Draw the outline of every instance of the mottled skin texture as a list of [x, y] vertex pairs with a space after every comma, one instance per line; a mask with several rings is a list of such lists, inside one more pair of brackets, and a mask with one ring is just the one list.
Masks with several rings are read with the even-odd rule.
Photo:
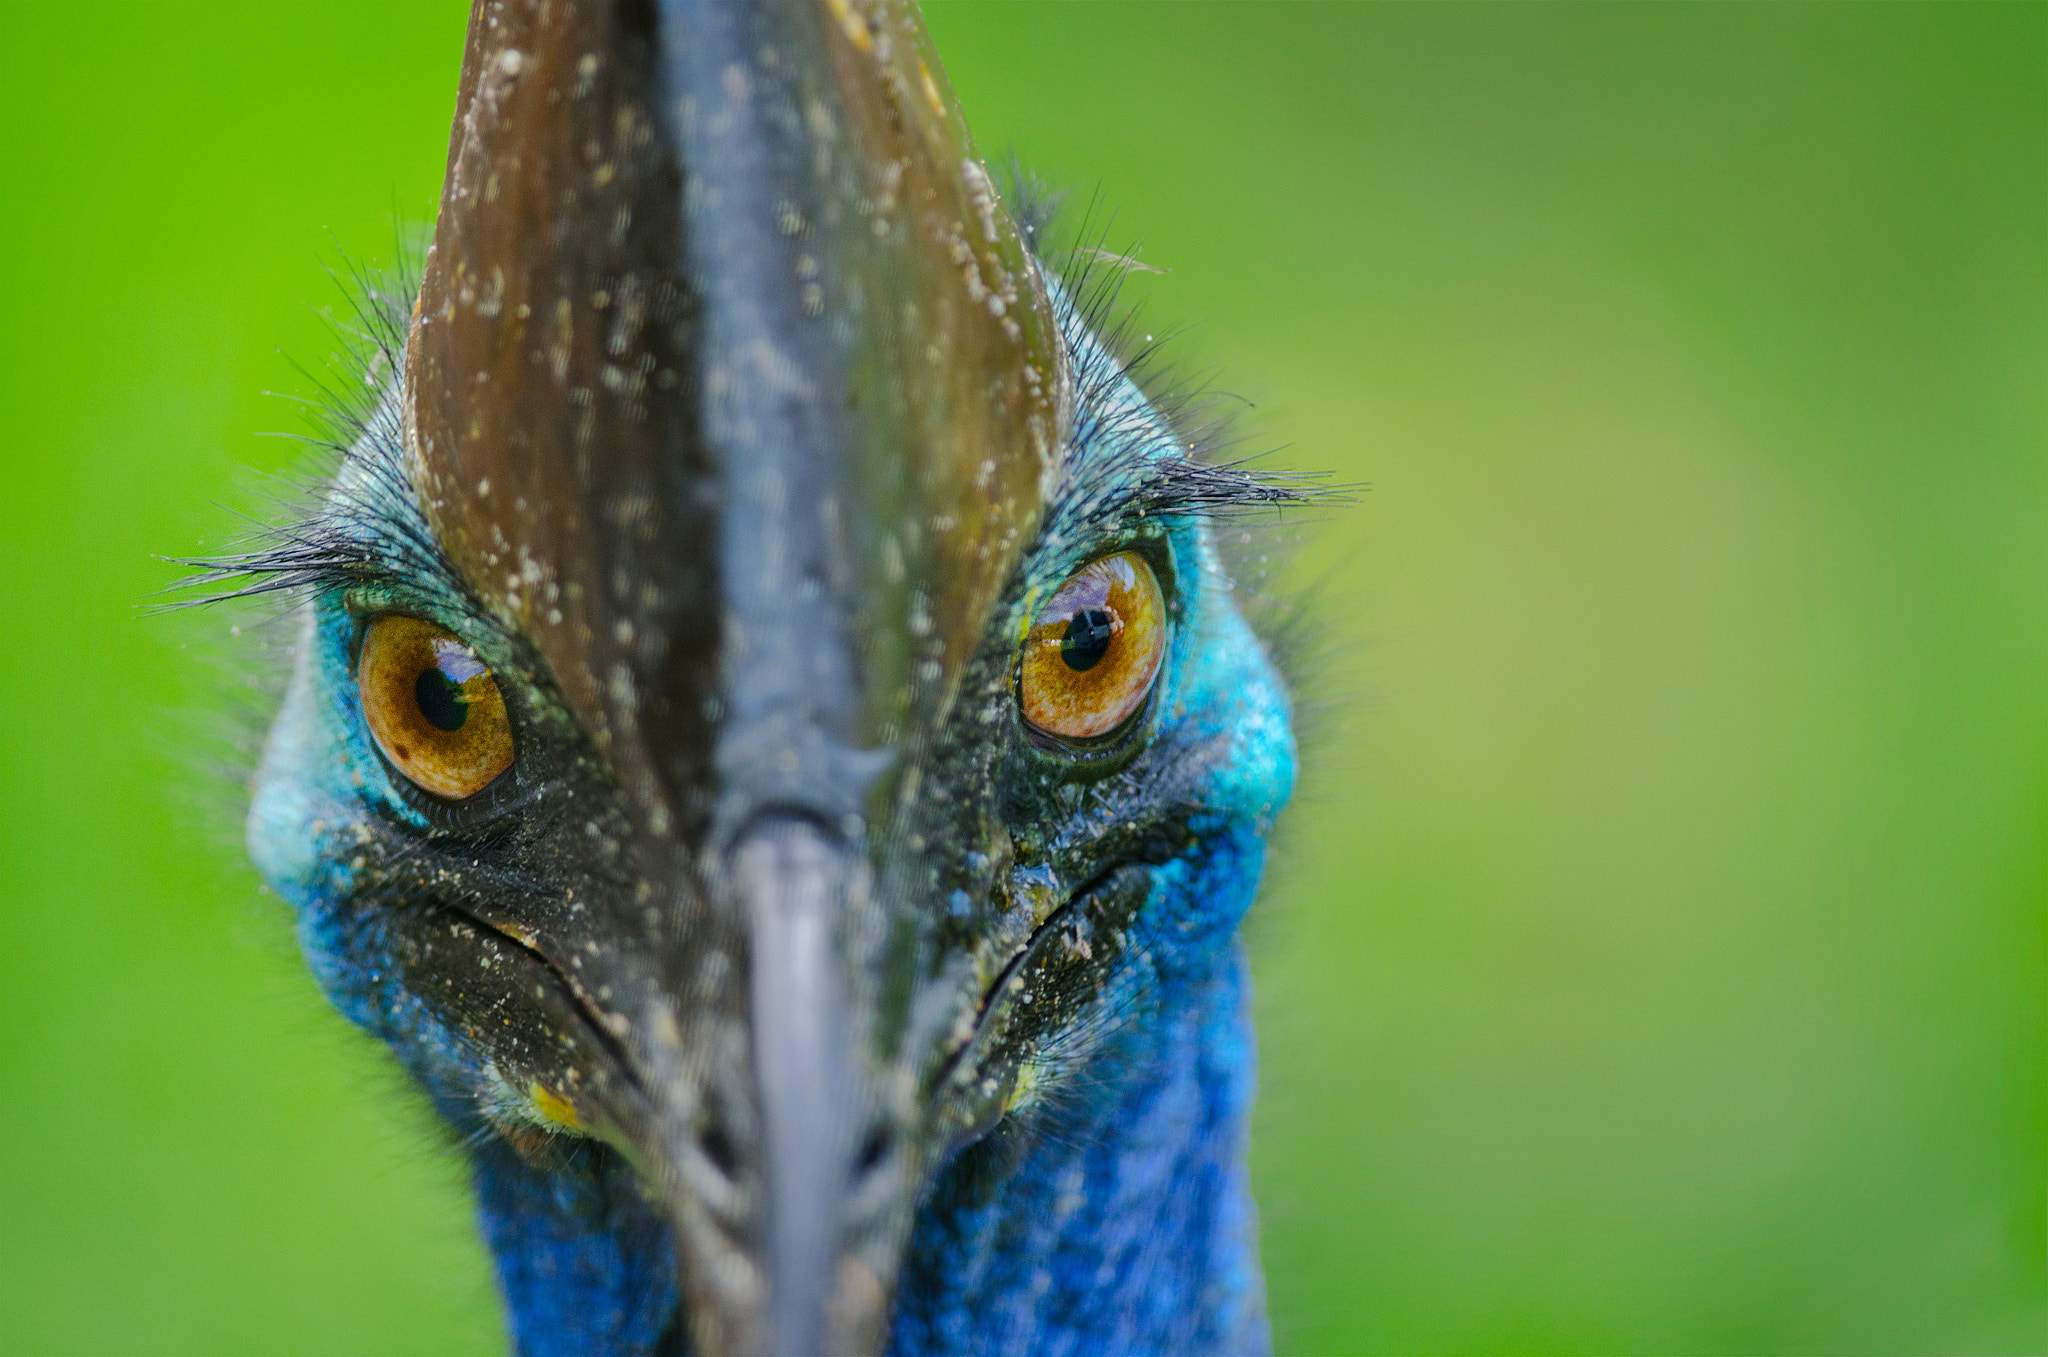
[[[913, 10], [889, 4], [478, 3], [438, 241], [415, 316], [387, 349], [398, 378], [359, 431], [321, 507], [274, 549], [220, 567], [305, 597], [304, 644], [258, 776], [248, 833], [254, 860], [294, 910], [310, 967], [339, 1011], [391, 1047], [464, 1143], [519, 1353], [1243, 1353], [1268, 1346], [1244, 1143], [1255, 1060], [1238, 926], [1259, 884], [1266, 836], [1295, 776], [1288, 698], [1215, 550], [1213, 514], [1287, 495], [1241, 470], [1208, 466], [1107, 350], [992, 197]], [[1148, 702], [1118, 733], [1080, 746], [1034, 734], [1018, 713], [1018, 645], [1037, 612], [1077, 568], [1120, 550], [1148, 561], [1166, 596], [1168, 649]], [[392, 612], [448, 627], [491, 668], [514, 723], [514, 769], [465, 803], [440, 803], [404, 781], [368, 733], [354, 667], [365, 626]], [[588, 96], [578, 116], [633, 154], [587, 142], [601, 192], [585, 195], [561, 158], [585, 143], [550, 120]], [[623, 294], [668, 298], [607, 331]]]

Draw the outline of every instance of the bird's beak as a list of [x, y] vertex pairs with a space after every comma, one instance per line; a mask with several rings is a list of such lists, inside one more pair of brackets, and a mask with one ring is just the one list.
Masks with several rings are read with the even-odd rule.
[[417, 489], [442, 548], [482, 603], [526, 646], [563, 727], [521, 737], [552, 749], [565, 847], [518, 868], [549, 888], [495, 907], [498, 938], [437, 942], [440, 969], [465, 946], [518, 950], [539, 978], [493, 998], [492, 1022], [472, 1022], [504, 1076], [564, 1122], [607, 1139], [638, 1165], [677, 1234], [693, 1340], [703, 1353], [874, 1352], [917, 1195], [933, 1151], [912, 975], [929, 964], [938, 847], [911, 830], [921, 782], [1053, 475], [1065, 380], [1048, 293], [973, 148], [916, 10], [907, 0], [476, 0], [444, 193], [409, 344], [406, 407]]

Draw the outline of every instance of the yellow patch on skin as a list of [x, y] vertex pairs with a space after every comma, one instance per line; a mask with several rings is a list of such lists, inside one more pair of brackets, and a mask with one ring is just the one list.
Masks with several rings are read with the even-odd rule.
[[529, 1094], [536, 1109], [547, 1119], [573, 1130], [580, 1130], [582, 1125], [572, 1104], [550, 1089], [536, 1081], [530, 1087]]
[[1018, 1070], [1011, 1088], [1004, 1102], [1003, 1115], [1027, 1109], [1036, 1102], [1042, 1083], [1042, 1072], [1035, 1063], [1026, 1062]]
[[1034, 585], [1027, 590], [1016, 629], [1015, 642], [1020, 645], [1028, 639], [1040, 606], [1040, 600], [1046, 591], [1043, 586]]

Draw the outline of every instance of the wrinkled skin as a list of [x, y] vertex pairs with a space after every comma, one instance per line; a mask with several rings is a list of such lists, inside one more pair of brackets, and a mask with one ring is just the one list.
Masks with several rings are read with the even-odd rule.
[[[342, 1013], [389, 1044], [472, 1149], [480, 1209], [519, 1352], [1254, 1352], [1267, 1342], [1243, 1147], [1253, 1059], [1238, 927], [1295, 770], [1286, 697], [1211, 541], [1214, 511], [1279, 494], [1244, 474], [1203, 465], [1101, 345], [990, 190], [914, 11], [886, 6], [478, 3], [440, 220], [391, 386], [315, 515], [281, 548], [231, 565], [307, 595], [304, 645], [258, 777], [248, 836], [258, 866], [294, 908], [312, 970]], [[467, 801], [443, 802], [407, 782], [369, 734], [355, 675], [364, 628], [392, 612], [446, 626], [488, 664], [512, 714], [513, 769]], [[1166, 599], [1167, 650], [1149, 699], [1115, 734], [1080, 744], [1033, 731], [1018, 711], [1018, 643], [1071, 573], [1117, 550], [1149, 562]]]

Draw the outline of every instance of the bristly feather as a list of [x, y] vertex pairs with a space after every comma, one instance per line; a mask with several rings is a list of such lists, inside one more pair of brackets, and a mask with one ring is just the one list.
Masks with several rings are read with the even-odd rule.
[[[1006, 195], [1029, 246], [1060, 287], [1056, 302], [1065, 334], [1090, 333], [1100, 346], [1091, 353], [1074, 353], [1077, 425], [1068, 436], [1077, 453], [1071, 495], [1101, 502], [1097, 525], [1107, 528], [1125, 514], [1190, 514], [1216, 521], [1214, 539], [1240, 607], [1286, 679], [1294, 698], [1297, 729], [1312, 732], [1329, 711], [1313, 694], [1331, 644], [1316, 601], [1328, 584], [1327, 574], [1304, 584], [1284, 581], [1314, 510], [1348, 505], [1364, 487], [1331, 482], [1324, 474], [1281, 471], [1259, 465], [1272, 451], [1243, 452], [1248, 401], [1213, 384], [1213, 373], [1192, 373], [1164, 358], [1179, 331], [1145, 332], [1141, 304], [1127, 302], [1123, 291], [1137, 247], [1109, 248], [1107, 223], [1097, 226], [1097, 206], [1092, 200], [1063, 247], [1051, 240], [1068, 192], [1053, 190], [1023, 169], [1013, 154], [1007, 165]], [[1175, 433], [1179, 455], [1159, 460], [1143, 438], [1157, 431], [1125, 410], [1109, 410], [1103, 396], [1127, 377]]]
[[396, 396], [411, 302], [418, 289], [420, 251], [402, 228], [397, 240], [397, 266], [381, 272], [345, 255], [328, 271], [342, 297], [342, 314], [325, 313], [341, 351], [324, 372], [294, 364], [313, 390], [310, 397], [289, 397], [305, 411], [312, 429], [306, 434], [283, 434], [309, 449], [307, 463], [273, 491], [271, 521], [254, 523], [240, 551], [170, 559], [194, 572], [168, 586], [167, 593], [188, 595], [164, 605], [176, 609], [267, 596], [298, 598], [323, 588], [357, 586], [370, 582], [430, 580], [444, 588], [460, 586], [418, 508], [410, 484]]
[[[1240, 444], [1237, 420], [1244, 403], [1196, 376], [1162, 362], [1162, 353], [1176, 335], [1144, 333], [1141, 306], [1125, 303], [1123, 292], [1132, 253], [1106, 249], [1107, 226], [1096, 228], [1092, 204], [1065, 247], [1053, 248], [1050, 235], [1065, 195], [1051, 193], [1011, 160], [1008, 196], [1027, 243], [1055, 283], [1055, 311], [1067, 343], [1075, 414], [1066, 435], [1071, 457], [1059, 507], [1088, 525], [1106, 529], [1128, 515], [1222, 517], [1246, 511], [1332, 502], [1345, 494], [1316, 475], [1275, 471], [1255, 465], [1261, 457], [1233, 455]], [[1150, 410], [1133, 407], [1112, 398], [1127, 381], [1143, 393]], [[1158, 419], [1172, 428], [1173, 454], [1160, 456]]]
[[[1161, 360], [1179, 332], [1145, 333], [1140, 304], [1126, 303], [1123, 290], [1137, 247], [1109, 247], [1107, 224], [1097, 226], [1093, 201], [1063, 249], [1049, 240], [1067, 193], [1053, 191], [1021, 169], [1012, 156], [1007, 189], [1017, 219], [1035, 255], [1061, 283], [1062, 329], [1076, 313], [1101, 346], [1087, 375], [1074, 443], [1091, 434], [1090, 480], [1115, 482], [1136, 459], [1129, 421], [1084, 422], [1121, 375], [1129, 378], [1176, 433], [1185, 456], [1139, 467], [1166, 480], [1145, 505], [1150, 512], [1194, 512], [1212, 520], [1212, 536], [1238, 607], [1283, 676], [1290, 692], [1293, 727], [1303, 755], [1302, 779], [1313, 786], [1318, 736], [1347, 704], [1327, 691], [1335, 644], [1321, 600], [1335, 577], [1331, 567], [1305, 582], [1287, 579], [1316, 510], [1350, 504], [1365, 487], [1332, 483], [1321, 475], [1277, 472], [1255, 465], [1271, 453], [1242, 454], [1249, 401], [1213, 386], [1213, 379]], [[1104, 1076], [1090, 1061], [1095, 1050], [1129, 1024], [1142, 1022], [1154, 1006], [1156, 978], [1142, 966], [1121, 976], [1115, 993], [1040, 1055], [1046, 1111], [1054, 1115], [1025, 1119], [1009, 1127], [1013, 1138], [1061, 1140], [1061, 1113], [1084, 1104]], [[1271, 926], [1275, 890], [1267, 889], [1267, 905], [1246, 922], [1254, 932]], [[1268, 870], [1284, 872], [1292, 855], [1276, 853]], [[1169, 940], [1147, 938], [1133, 952], [1139, 955]], [[1123, 456], [1100, 453], [1123, 445]]]
[[[1124, 305], [1125, 273], [1087, 218], [1064, 250], [1047, 249], [1060, 200], [1011, 164], [1009, 192], [1027, 242], [1052, 278], [1074, 394], [1072, 424], [1065, 434], [1071, 457], [1048, 515], [1094, 532], [1108, 532], [1127, 520], [1166, 516], [1235, 517], [1246, 511], [1340, 503], [1348, 492], [1313, 476], [1257, 467], [1258, 456], [1236, 456], [1238, 400], [1160, 361], [1170, 338], [1142, 334], [1140, 307]], [[467, 592], [415, 506], [396, 397], [419, 255], [402, 248], [398, 270], [382, 275], [348, 259], [332, 273], [343, 294], [346, 316], [329, 316], [345, 351], [328, 376], [301, 367], [315, 394], [304, 400], [315, 430], [301, 439], [317, 452], [305, 495], [251, 535], [247, 550], [173, 560], [195, 572], [171, 586], [177, 608], [268, 595], [300, 596], [323, 588], [427, 582], [438, 592]], [[1110, 398], [1127, 379], [1145, 394], [1151, 413]], [[1161, 456], [1157, 417], [1173, 430], [1173, 453]]]

